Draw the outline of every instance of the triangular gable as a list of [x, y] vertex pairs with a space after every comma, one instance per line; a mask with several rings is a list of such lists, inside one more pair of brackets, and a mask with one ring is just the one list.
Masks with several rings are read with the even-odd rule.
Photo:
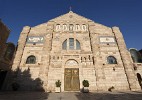
[[78, 20], [89, 21], [93, 21], [91, 20], [86, 18], [75, 13], [71, 11], [69, 13], [65, 14], [50, 20], [50, 21], [54, 21], [67, 20], [67, 21], [74, 20]]

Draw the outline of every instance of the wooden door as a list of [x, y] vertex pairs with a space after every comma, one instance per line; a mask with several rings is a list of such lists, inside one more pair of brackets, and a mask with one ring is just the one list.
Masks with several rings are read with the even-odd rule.
[[64, 81], [65, 91], [78, 91], [79, 89], [79, 69], [77, 68], [66, 68], [65, 70], [65, 74], [64, 78], [65, 80]]

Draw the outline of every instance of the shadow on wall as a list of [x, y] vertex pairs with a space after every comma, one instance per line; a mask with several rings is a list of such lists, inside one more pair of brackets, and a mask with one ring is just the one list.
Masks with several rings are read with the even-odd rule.
[[11, 71], [10, 74], [10, 81], [8, 83], [8, 89], [15, 91], [23, 90], [26, 91], [40, 91], [44, 92], [45, 91], [43, 87], [43, 81], [39, 78], [34, 78], [36, 79], [31, 78], [30, 69], [29, 69], [22, 71], [18, 68], [16, 71]]
[[[44, 88], [43, 87], [43, 83], [41, 79], [39, 78], [33, 79], [31, 78], [30, 69], [29, 69], [22, 71], [19, 69], [15, 70], [17, 71], [10, 71], [8, 72], [8, 76], [3, 87], [4, 89], [4, 91], [0, 91], [0, 100], [28, 100], [44, 100], [48, 99], [49, 93], [45, 92]], [[10, 90], [11, 90], [13, 91], [8, 91]], [[5, 91], [6, 89], [7, 91]]]

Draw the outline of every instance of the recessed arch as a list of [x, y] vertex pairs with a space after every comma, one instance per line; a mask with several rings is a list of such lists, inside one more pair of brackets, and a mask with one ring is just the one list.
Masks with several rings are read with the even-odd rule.
[[110, 64], [117, 64], [117, 61], [115, 57], [113, 56], [108, 56], [107, 59], [107, 63]]
[[68, 30], [68, 28], [66, 24], [63, 24], [63, 30], [66, 31]]
[[74, 25], [73, 24], [69, 24], [69, 31], [72, 32], [74, 28]]
[[64, 40], [62, 44], [62, 49], [65, 50], [80, 50], [81, 48], [80, 42], [76, 39], [72, 38], [71, 38]]
[[60, 24], [57, 24], [56, 27], [56, 31], [60, 31], [61, 27]]
[[76, 31], [80, 31], [80, 25], [78, 24], [75, 25]]
[[35, 64], [36, 62], [36, 57], [34, 55], [30, 55], [30, 57], [29, 55], [26, 61], [26, 64]]
[[78, 66], [79, 65], [77, 61], [74, 59], [70, 59], [65, 62], [65, 66]]
[[82, 26], [82, 31], [86, 31], [87, 29], [87, 27], [84, 23]]

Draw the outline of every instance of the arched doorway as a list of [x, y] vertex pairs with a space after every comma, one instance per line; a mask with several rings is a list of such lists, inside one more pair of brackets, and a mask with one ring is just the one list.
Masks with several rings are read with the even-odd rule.
[[64, 90], [67, 91], [79, 91], [80, 87], [80, 86], [79, 82], [80, 84], [79, 77], [79, 70], [77, 61], [73, 60], [68, 60], [65, 65], [66, 67], [64, 71], [65, 72], [64, 75]]
[[140, 74], [138, 73], [137, 72], [137, 76], [139, 84], [141, 87], [142, 90], [142, 79]]

